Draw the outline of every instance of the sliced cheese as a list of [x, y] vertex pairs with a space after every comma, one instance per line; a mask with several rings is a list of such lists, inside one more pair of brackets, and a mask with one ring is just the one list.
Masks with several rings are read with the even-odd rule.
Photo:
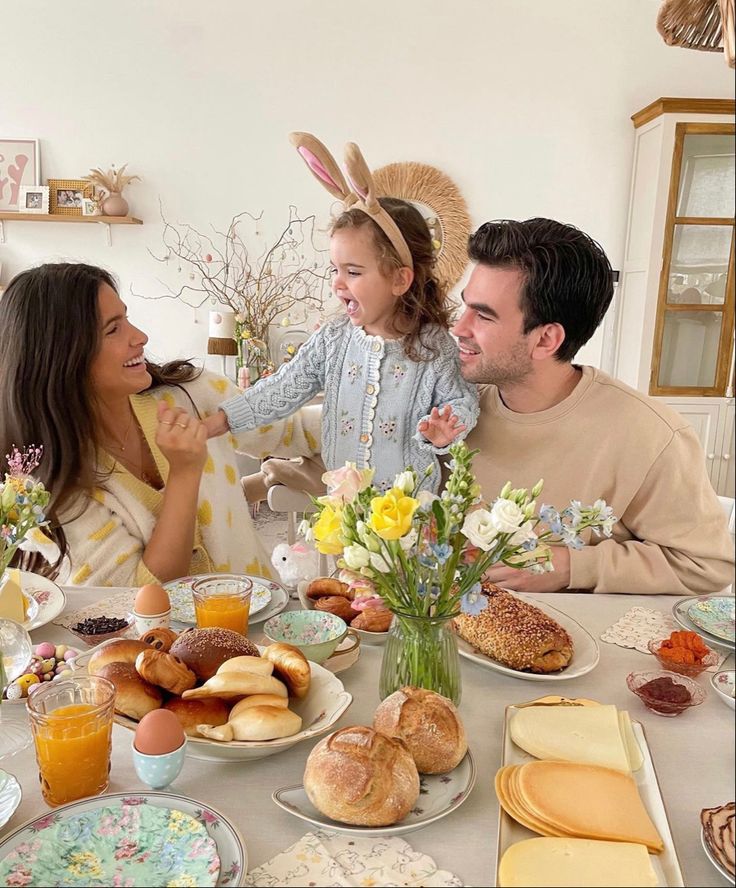
[[645, 847], [640, 844], [568, 838], [533, 838], [512, 844], [502, 856], [499, 866], [498, 884], [500, 888], [574, 888], [640, 888], [658, 885], [658, 880]]
[[0, 588], [0, 618], [9, 619], [22, 624], [26, 617], [26, 602], [22, 593], [19, 569], [10, 568], [7, 573], [4, 583]]
[[619, 771], [592, 765], [554, 761], [533, 761], [520, 766], [517, 773], [519, 795], [531, 815], [554, 828], [561, 829], [578, 837], [645, 844], [651, 851], [660, 852], [663, 848], [663, 843], [642, 802], [633, 778]]
[[593, 706], [538, 706], [522, 708], [510, 720], [510, 735], [515, 744], [538, 759], [577, 762], [615, 769], [626, 773], [630, 772], [629, 759], [620, 728], [617, 709], [612, 705]]
[[633, 730], [630, 717], [628, 711], [619, 711], [618, 715], [622, 738], [623, 738], [629, 760], [630, 767], [632, 771], [637, 771], [643, 766], [643, 755]]

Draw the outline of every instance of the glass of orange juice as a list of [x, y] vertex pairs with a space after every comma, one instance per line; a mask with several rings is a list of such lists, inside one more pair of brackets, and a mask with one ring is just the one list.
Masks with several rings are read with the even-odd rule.
[[108, 789], [115, 689], [111, 682], [101, 677], [90, 676], [52, 682], [42, 685], [28, 699], [28, 708], [44, 800], [51, 806], [58, 806], [84, 797], [100, 795]]
[[194, 582], [192, 588], [197, 627], [201, 628], [216, 627], [232, 630], [243, 635], [247, 634], [252, 590], [252, 581], [244, 576], [229, 574], [218, 574], [204, 577]]

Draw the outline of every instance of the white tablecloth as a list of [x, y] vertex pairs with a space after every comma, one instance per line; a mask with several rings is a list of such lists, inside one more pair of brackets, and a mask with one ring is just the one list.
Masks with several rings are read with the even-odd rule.
[[[501, 762], [501, 742], [505, 706], [551, 693], [587, 697], [625, 709], [644, 725], [668, 814], [686, 886], [718, 886], [727, 884], [706, 858], [700, 842], [699, 810], [734, 800], [734, 713], [712, 692], [707, 674], [699, 680], [707, 690], [706, 702], [676, 718], [662, 718], [648, 711], [626, 688], [625, 677], [629, 671], [657, 667], [652, 656], [598, 641], [602, 652], [598, 666], [584, 677], [563, 682], [537, 682], [507, 677], [462, 659], [463, 695], [460, 709], [478, 769], [478, 781], [469, 799], [453, 814], [405, 837], [414, 848], [432, 856], [440, 868], [454, 872], [469, 886], [494, 884], [498, 807], [492, 780]], [[219, 808], [240, 830], [247, 844], [250, 868], [258, 866], [299, 839], [312, 827], [275, 806], [270, 794], [279, 787], [300, 783], [307, 755], [314, 744], [308, 741], [278, 755], [246, 763], [217, 764], [189, 758], [171, 790]], [[675, 598], [666, 597], [553, 594], [543, 599], [581, 622], [595, 638], [634, 604], [669, 613]], [[379, 699], [377, 685], [383, 647], [362, 646], [360, 660], [339, 676], [355, 700], [337, 726], [359, 723], [370, 724]], [[0, 760], [0, 766], [17, 776], [23, 790], [23, 801], [0, 836], [48, 810], [41, 796], [33, 751], [32, 746], [13, 757]], [[115, 725], [110, 791], [145, 790], [132, 768], [130, 731]], [[119, 589], [66, 589], [68, 610], [76, 610]], [[32, 632], [33, 640], [72, 644], [78, 641], [61, 627], [50, 624]], [[252, 639], [261, 642], [260, 625], [251, 629]], [[734, 668], [732, 658], [720, 668]], [[16, 706], [13, 717], [23, 717]]]

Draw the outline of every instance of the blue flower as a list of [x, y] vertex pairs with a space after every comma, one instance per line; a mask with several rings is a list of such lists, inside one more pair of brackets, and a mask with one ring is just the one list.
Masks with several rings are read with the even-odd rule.
[[431, 549], [438, 562], [443, 565], [450, 556], [452, 549], [448, 543], [440, 543], [436, 544], [432, 544]]
[[476, 583], [472, 588], [461, 597], [461, 609], [462, 613], [472, 616], [477, 616], [488, 607], [488, 601], [481, 591], [481, 583]]

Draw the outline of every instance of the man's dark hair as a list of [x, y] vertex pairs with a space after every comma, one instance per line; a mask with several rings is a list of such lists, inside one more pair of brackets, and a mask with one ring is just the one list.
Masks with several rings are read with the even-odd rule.
[[590, 339], [604, 317], [613, 296], [613, 273], [609, 260], [599, 244], [574, 226], [543, 218], [535, 218], [524, 221], [500, 220], [485, 223], [470, 237], [468, 251], [471, 260], [491, 267], [518, 268], [524, 276], [520, 305], [524, 320], [524, 334], [543, 324], [558, 323], [565, 329], [565, 339], [555, 356], [560, 362], [570, 362], [581, 347]]

